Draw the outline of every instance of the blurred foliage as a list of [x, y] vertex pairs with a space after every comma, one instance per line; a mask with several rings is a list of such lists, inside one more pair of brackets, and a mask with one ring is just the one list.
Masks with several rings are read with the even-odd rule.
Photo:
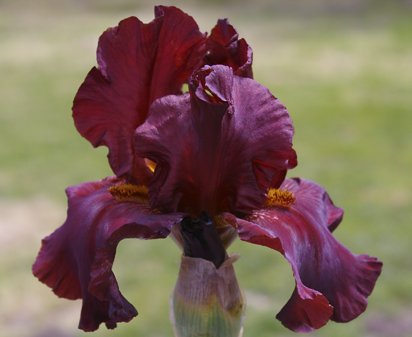
[[[278, 1], [199, 1], [167, 1], [163, 3], [178, 5], [194, 17], [204, 31], [210, 30], [218, 17], [228, 17], [253, 48], [255, 79], [268, 87], [288, 108], [295, 124], [295, 147], [298, 153], [299, 166], [289, 174], [316, 180], [327, 188], [335, 202], [346, 209], [345, 220], [336, 232], [337, 237], [354, 252], [375, 254], [385, 262], [384, 271], [365, 314], [353, 322], [344, 325], [331, 323], [309, 336], [409, 337], [412, 333], [408, 319], [412, 314], [412, 262], [410, 258], [410, 220], [412, 216], [411, 140], [410, 129], [412, 124], [410, 91], [412, 82], [411, 1], [336, 1], [316, 0], [304, 2]], [[95, 150], [76, 132], [71, 119], [72, 99], [88, 71], [95, 63], [95, 52], [98, 36], [126, 16], [135, 15], [147, 21], [151, 19], [153, 1], [119, 1], [41, 0], [35, 1], [0, 1], [0, 202], [28, 202], [40, 196], [52, 200], [63, 221], [65, 204], [64, 188], [68, 185], [99, 179], [111, 174], [103, 148]], [[39, 245], [38, 240], [60, 224], [39, 222], [34, 228], [29, 219], [38, 219], [34, 208], [22, 225], [19, 241], [3, 244], [0, 258], [2, 307], [0, 311], [1, 336], [86, 336], [75, 329], [81, 304], [58, 299], [30, 275], [29, 270]], [[140, 242], [127, 240], [119, 246], [115, 267], [122, 291], [139, 310], [139, 317], [112, 332], [102, 327], [95, 336], [172, 336], [168, 315], [168, 300], [178, 272], [179, 253], [171, 241]], [[243, 255], [236, 267], [248, 300], [245, 337], [293, 336], [274, 319], [274, 315], [288, 299], [294, 287], [290, 269], [282, 257], [265, 249], [236, 242], [230, 250]]]

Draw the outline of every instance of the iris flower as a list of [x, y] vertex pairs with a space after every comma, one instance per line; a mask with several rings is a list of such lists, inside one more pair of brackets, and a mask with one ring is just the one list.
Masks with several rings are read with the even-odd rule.
[[[34, 275], [53, 290], [57, 296], [69, 299], [83, 299], [79, 328], [88, 331], [96, 330], [102, 322], [109, 328], [114, 328], [118, 322], [127, 322], [137, 315], [137, 311], [121, 294], [112, 267], [118, 243], [125, 238], [153, 239], [164, 238], [171, 234], [183, 249], [183, 255], [196, 261], [205, 260], [213, 263], [212, 269], [221, 270], [230, 259], [225, 250], [236, 237], [247, 242], [268, 247], [281, 253], [291, 265], [296, 286], [292, 296], [276, 317], [293, 331], [308, 331], [319, 328], [330, 320], [348, 322], [364, 312], [382, 265], [376, 258], [365, 255], [354, 255], [331, 235], [343, 218], [343, 210], [335, 205], [325, 190], [316, 183], [300, 178], [286, 178], [287, 170], [297, 166], [296, 154], [292, 146], [293, 124], [284, 105], [252, 77], [252, 50], [244, 39], [239, 39], [236, 30], [225, 20], [219, 20], [209, 35], [201, 33], [194, 19], [177, 8], [158, 6], [155, 10], [155, 20], [145, 24], [135, 17], [129, 17], [100, 35], [97, 52], [97, 67], [92, 68], [75, 96], [73, 107], [73, 116], [78, 132], [96, 147], [102, 145], [109, 148], [108, 157], [114, 176], [98, 181], [84, 183], [67, 188], [68, 206], [67, 218], [63, 225], [43, 240], [41, 249], [33, 267]], [[182, 93], [184, 83], [188, 83], [189, 92]]]

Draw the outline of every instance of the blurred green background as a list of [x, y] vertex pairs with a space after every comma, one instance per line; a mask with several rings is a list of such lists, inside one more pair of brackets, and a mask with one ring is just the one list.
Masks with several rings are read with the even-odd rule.
[[[267, 86], [288, 108], [295, 124], [296, 133], [294, 142], [299, 158], [299, 166], [289, 174], [315, 180], [327, 188], [335, 202], [346, 209], [345, 220], [334, 234], [355, 253], [366, 253], [377, 256], [384, 261], [384, 271], [369, 301], [369, 309], [356, 320], [347, 324], [330, 323], [325, 327], [306, 336], [412, 337], [412, 263], [410, 222], [412, 218], [411, 136], [412, 118], [412, 1], [331, 1], [323, 0], [293, 1], [288, 0], [216, 1], [167, 1], [162, 4], [175, 4], [196, 18], [202, 31], [209, 31], [218, 18], [227, 17], [253, 48], [255, 79]], [[0, 1], [0, 337], [54, 337], [87, 336], [76, 329], [80, 312], [80, 302], [58, 299], [32, 276], [30, 269], [40, 244], [40, 240], [64, 221], [66, 205], [64, 187], [82, 182], [99, 179], [111, 174], [104, 149], [93, 150], [89, 143], [78, 135], [71, 118], [72, 99], [87, 72], [95, 63], [95, 50], [99, 36], [108, 26], [114, 26], [123, 18], [134, 15], [146, 21], [151, 20], [155, 2], [131, 0], [66, 0]], [[149, 337], [172, 336], [168, 315], [168, 302], [179, 267], [179, 252], [171, 240], [149, 241], [126, 240], [120, 244], [114, 268], [124, 295], [136, 306], [141, 315], [111, 332], [104, 327], [89, 336], [140, 336]], [[230, 249], [243, 257], [236, 264], [239, 280], [248, 302], [244, 337], [295, 336], [273, 318], [292, 293], [294, 283], [289, 266], [280, 255], [267, 249], [236, 242]]]

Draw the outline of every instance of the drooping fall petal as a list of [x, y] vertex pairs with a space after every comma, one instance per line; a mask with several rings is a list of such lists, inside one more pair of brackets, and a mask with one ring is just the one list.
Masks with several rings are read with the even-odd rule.
[[210, 67], [206, 66], [195, 74], [190, 87], [190, 94], [164, 97], [154, 102], [147, 121], [136, 130], [137, 151], [143, 156], [155, 161], [157, 165], [153, 180], [149, 190], [152, 205], [163, 210], [172, 211], [176, 210], [190, 212], [195, 215], [205, 211], [212, 216], [222, 210], [229, 210], [233, 212], [245, 212], [262, 205], [264, 198], [264, 190], [271, 186], [279, 186], [283, 180], [287, 169], [296, 165], [296, 155], [292, 147], [293, 126], [286, 109], [267, 89], [251, 79], [235, 76], [231, 67], [218, 65]]
[[200, 32], [194, 19], [175, 7], [156, 6], [155, 11], [155, 19], [146, 25], [134, 16], [120, 22], [117, 27], [109, 29], [100, 36], [97, 52], [98, 67], [92, 69], [79, 89], [74, 100], [73, 115], [78, 131], [95, 146], [106, 145], [109, 149], [109, 162], [115, 174], [143, 184], [149, 175], [143, 160], [136, 157], [133, 151], [133, 135], [135, 128], [146, 119], [150, 104], [156, 99], [165, 95], [180, 93], [182, 84], [186, 82], [195, 68], [203, 61], [205, 35]]
[[67, 193], [69, 205], [67, 219], [64, 224], [53, 233], [42, 241], [42, 246], [38, 256], [33, 266], [33, 272], [36, 277], [51, 288], [60, 297], [71, 299], [83, 298], [83, 303], [79, 327], [86, 331], [92, 331], [97, 329], [100, 323], [104, 322], [108, 328], [114, 328], [117, 322], [126, 322], [137, 315], [137, 311], [120, 293], [117, 282], [112, 270], [117, 245], [123, 238], [133, 238], [148, 239], [163, 238], [168, 235], [173, 224], [180, 222], [182, 216], [178, 214], [153, 214], [143, 196], [122, 200], [116, 199], [108, 189], [112, 186], [118, 184], [119, 180], [112, 178], [108, 178], [98, 182], [90, 182], [68, 188]]
[[251, 48], [247, 43], [245, 39], [239, 39], [238, 34], [232, 25], [230, 25], [227, 19], [220, 19], [212, 30], [210, 35], [206, 41], [206, 46], [205, 63], [209, 65], [221, 64], [232, 67], [236, 75], [246, 77], [253, 78], [252, 64], [253, 58], [253, 53]]
[[271, 205], [266, 208], [254, 211], [247, 220], [236, 219], [230, 215], [226, 215], [226, 220], [230, 222], [237, 227], [240, 238], [245, 241], [269, 247], [282, 253], [291, 265], [296, 282], [296, 288], [291, 298], [285, 306], [276, 317], [286, 326], [295, 331], [306, 331], [323, 326], [330, 319], [340, 322], [347, 322], [357, 317], [366, 309], [367, 298], [371, 293], [381, 271], [382, 263], [375, 258], [365, 255], [354, 255], [334, 238], [331, 233], [332, 229], [336, 228], [343, 215], [343, 211], [334, 205], [325, 190], [315, 183], [299, 179], [286, 179], [279, 189], [293, 193], [295, 199], [288, 207]]

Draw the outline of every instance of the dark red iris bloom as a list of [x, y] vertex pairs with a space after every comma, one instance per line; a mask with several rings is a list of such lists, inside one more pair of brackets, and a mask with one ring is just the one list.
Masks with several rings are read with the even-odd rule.
[[[106, 145], [109, 149], [109, 162], [116, 176], [99, 181], [85, 183], [67, 188], [68, 210], [66, 222], [43, 241], [40, 252], [33, 266], [33, 273], [60, 297], [84, 300], [79, 327], [86, 331], [94, 331], [103, 321], [110, 329], [133, 318], [138, 312], [120, 293], [112, 268], [117, 244], [124, 238], [154, 239], [167, 237], [174, 227], [191, 225], [183, 219], [208, 214], [225, 245], [236, 232], [241, 240], [275, 249], [285, 256], [291, 265], [296, 282], [296, 288], [291, 298], [277, 316], [285, 326], [296, 331], [306, 331], [323, 326], [330, 319], [340, 322], [352, 320], [365, 310], [368, 298], [381, 271], [381, 262], [366, 255], [354, 255], [333, 238], [331, 233], [342, 220], [343, 210], [335, 206], [324, 189], [312, 182], [300, 179], [285, 179], [287, 170], [296, 166], [296, 154], [292, 147], [293, 126], [286, 108], [264, 87], [252, 79], [252, 52], [245, 40], [239, 38], [234, 28], [225, 20], [219, 20], [209, 36], [201, 33], [195, 21], [177, 8], [158, 6], [155, 11], [155, 19], [146, 25], [134, 17], [123, 20], [117, 27], [109, 29], [100, 37], [97, 53], [98, 66], [90, 71], [74, 99], [73, 115], [78, 131], [95, 146]], [[189, 83], [189, 93], [181, 93], [183, 83]]]

